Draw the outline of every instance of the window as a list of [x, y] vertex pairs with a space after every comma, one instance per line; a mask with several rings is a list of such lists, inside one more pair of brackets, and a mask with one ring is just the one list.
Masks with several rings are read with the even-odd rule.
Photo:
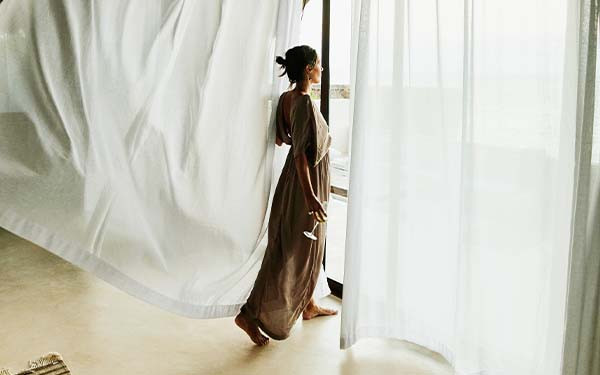
[[[301, 24], [300, 43], [309, 45], [319, 51], [324, 69], [321, 85], [313, 85], [311, 94], [316, 104], [320, 106], [322, 112], [329, 125], [332, 142], [330, 150], [330, 160], [332, 189], [328, 210], [328, 230], [324, 264], [330, 287], [334, 295], [341, 297], [343, 276], [347, 209], [347, 195], [349, 172], [349, 157], [351, 141], [350, 110], [350, 64], [351, 2], [344, 0], [311, 0], [305, 7]], [[336, 17], [329, 17], [332, 13]]]

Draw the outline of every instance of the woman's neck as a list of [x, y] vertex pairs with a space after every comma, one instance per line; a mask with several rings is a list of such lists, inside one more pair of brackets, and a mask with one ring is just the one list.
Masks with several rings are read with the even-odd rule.
[[310, 94], [311, 86], [312, 85], [310, 81], [306, 80], [305, 81], [297, 82], [295, 88], [293, 89], [301, 94]]

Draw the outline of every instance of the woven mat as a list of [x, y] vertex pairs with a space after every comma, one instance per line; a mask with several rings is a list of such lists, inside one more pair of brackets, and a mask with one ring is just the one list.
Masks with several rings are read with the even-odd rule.
[[7, 368], [0, 368], [0, 375], [70, 375], [71, 373], [64, 362], [63, 359], [59, 353], [51, 352], [35, 360], [29, 361], [28, 368], [15, 374], [11, 373]]

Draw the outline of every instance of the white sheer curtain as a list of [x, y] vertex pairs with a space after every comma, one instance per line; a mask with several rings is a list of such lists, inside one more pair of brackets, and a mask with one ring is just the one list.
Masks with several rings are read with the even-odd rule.
[[394, 337], [411, 341], [443, 354], [460, 374], [559, 375], [561, 367], [572, 216], [576, 142], [576, 116], [579, 62], [586, 59], [587, 48], [579, 48], [580, 11], [589, 11], [589, 3], [572, 0], [523, 1], [426, 0], [354, 0], [353, 40], [355, 49], [354, 111], [341, 337], [340, 346], [346, 348], [366, 336]]
[[[249, 293], [264, 254], [269, 201], [278, 173], [280, 153], [274, 154], [273, 100], [288, 84], [279, 77], [273, 58], [295, 44], [299, 31], [301, 4], [300, 0], [234, 1], [132, 0], [94, 1], [7, 0], [0, 7], [0, 226], [45, 248], [139, 298], [179, 314], [201, 318], [235, 315]], [[321, 273], [320, 288], [314, 292], [319, 297], [329, 292]]]

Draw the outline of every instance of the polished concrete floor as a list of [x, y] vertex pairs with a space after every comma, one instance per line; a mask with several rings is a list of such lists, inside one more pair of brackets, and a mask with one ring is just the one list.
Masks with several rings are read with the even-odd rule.
[[[440, 356], [425, 349], [402, 341], [390, 339], [363, 339], [347, 350], [339, 350], [340, 316], [322, 317], [306, 322], [299, 320], [289, 339], [282, 341], [272, 341], [265, 347], [256, 347], [233, 322], [233, 318], [195, 320], [177, 316], [135, 299], [97, 278], [50, 253], [0, 228], [0, 368], [7, 366], [13, 373], [26, 367], [27, 361], [50, 351], [60, 352], [74, 375], [143, 374], [193, 375], [200, 374], [303, 374], [371, 374], [375, 375], [394, 374], [452, 374], [451, 368]], [[324, 306], [341, 309], [341, 301], [331, 295], [319, 301]]]

